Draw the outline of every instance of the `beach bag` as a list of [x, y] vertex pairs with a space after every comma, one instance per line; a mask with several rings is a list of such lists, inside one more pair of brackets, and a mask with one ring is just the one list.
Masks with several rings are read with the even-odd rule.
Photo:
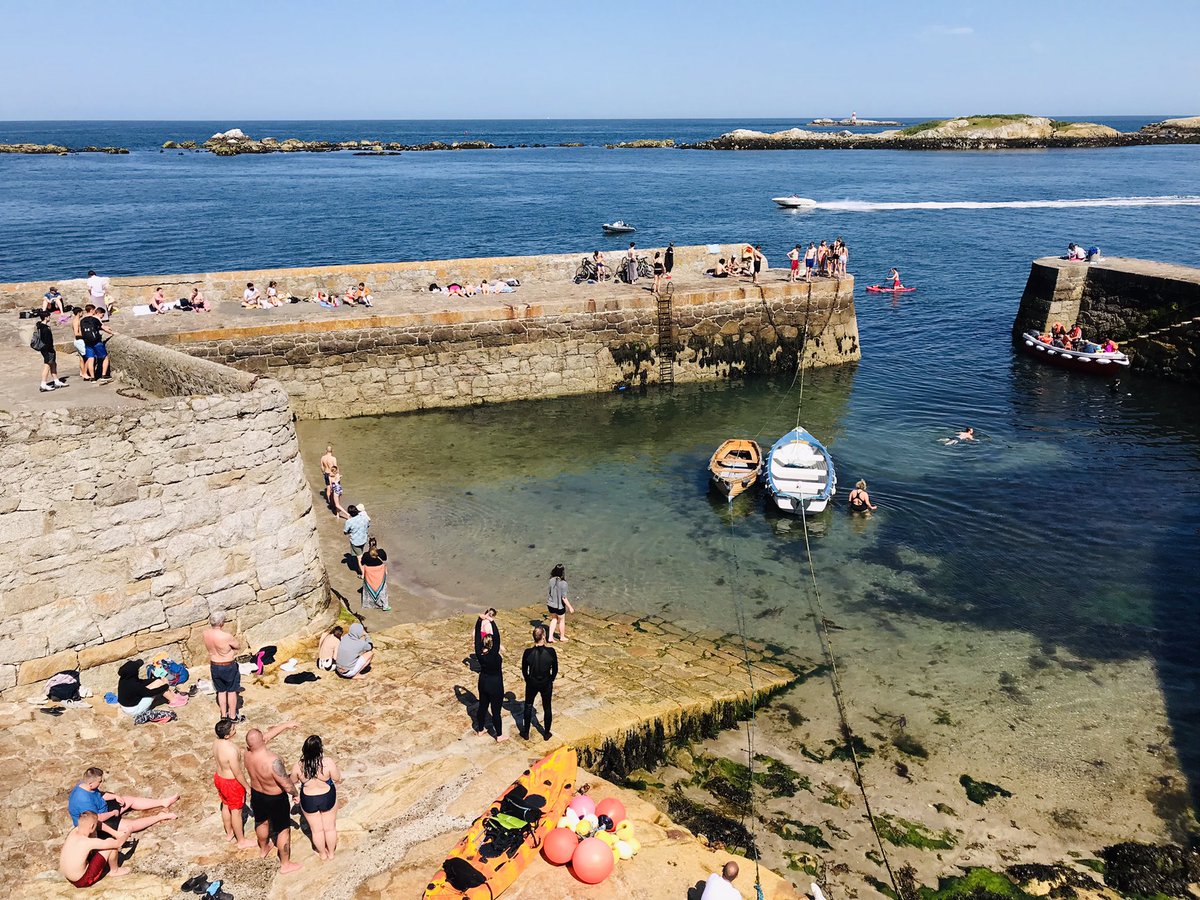
[[177, 308], [184, 311], [193, 311], [193, 306], [189, 298], [180, 298], [177, 303]]
[[177, 714], [172, 710], [153, 709], [140, 714], [134, 718], [134, 724], [139, 725], [155, 723], [165, 723], [177, 720]]
[[455, 890], [465, 893], [469, 890], [483, 886], [487, 883], [487, 878], [466, 860], [460, 857], [452, 857], [446, 859], [443, 865], [447, 883], [451, 885]]

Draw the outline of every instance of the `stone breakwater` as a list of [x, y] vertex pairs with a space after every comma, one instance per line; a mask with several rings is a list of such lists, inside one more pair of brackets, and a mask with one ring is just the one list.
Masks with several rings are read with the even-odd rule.
[[318, 551], [311, 496], [304, 479], [287, 393], [277, 384], [125, 337], [113, 337], [109, 346], [127, 382], [162, 395], [133, 410], [86, 406], [17, 415], [0, 411], [0, 460], [11, 488], [0, 499], [0, 551], [7, 563], [0, 577], [0, 691], [42, 680], [60, 670], [93, 667], [162, 652], [193, 660], [200, 658], [198, 636], [212, 610], [227, 609], [231, 621], [256, 644], [305, 630], [327, 602], [326, 580]]
[[1013, 327], [1014, 340], [1027, 330], [1048, 331], [1055, 321], [1067, 327], [1078, 321], [1087, 336], [1093, 339], [1113, 338], [1130, 357], [1133, 370], [1175, 380], [1200, 384], [1200, 269], [1140, 259], [1107, 257], [1093, 264], [1050, 257], [1034, 261]]
[[155, 337], [190, 354], [270, 377], [287, 387], [295, 413], [302, 418], [335, 418], [609, 391], [619, 386], [656, 383], [663, 350], [673, 355], [674, 380], [693, 381], [794, 371], [799, 358], [809, 367], [856, 361], [860, 355], [851, 278], [839, 282], [677, 290], [672, 307], [672, 342], [660, 349], [658, 310], [652, 295], [639, 291], [611, 297], [548, 300], [464, 310], [284, 324], [262, 328], [208, 330]]

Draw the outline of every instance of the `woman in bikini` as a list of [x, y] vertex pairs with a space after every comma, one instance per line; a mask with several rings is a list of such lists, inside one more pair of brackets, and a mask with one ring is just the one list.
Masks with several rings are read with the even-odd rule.
[[310, 735], [303, 744], [301, 760], [295, 765], [291, 774], [293, 781], [300, 783], [300, 807], [310, 828], [312, 844], [319, 858], [325, 860], [332, 859], [337, 845], [336, 816], [337, 784], [341, 782], [342, 777], [335, 760], [324, 754], [322, 739], [316, 735]]
[[331, 469], [329, 476], [329, 492], [328, 497], [333, 510], [338, 517], [349, 519], [350, 516], [347, 510], [343, 507], [340, 499], [343, 492], [343, 488], [341, 484], [341, 476], [338, 466], [334, 465]]
[[872, 503], [869, 495], [867, 491], [867, 483], [863, 480], [859, 480], [849, 495], [848, 500], [851, 512], [868, 512], [878, 509]]

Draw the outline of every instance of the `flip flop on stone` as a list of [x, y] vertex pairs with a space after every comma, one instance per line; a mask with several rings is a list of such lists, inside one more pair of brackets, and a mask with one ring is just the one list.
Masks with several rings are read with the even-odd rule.
[[181, 890], [188, 893], [201, 893], [208, 886], [208, 880], [206, 875], [202, 873], [189, 878], [181, 886]]

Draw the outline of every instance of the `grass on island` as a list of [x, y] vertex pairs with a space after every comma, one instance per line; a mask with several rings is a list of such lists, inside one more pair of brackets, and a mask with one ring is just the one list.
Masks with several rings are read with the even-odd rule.
[[[1010, 122], [1019, 121], [1030, 117], [1026, 114], [990, 114], [986, 115], [959, 117], [966, 120], [971, 127], [995, 127]], [[914, 136], [941, 126], [952, 120], [944, 119], [938, 119], [917, 124], [904, 129], [899, 132], [900, 136]]]

